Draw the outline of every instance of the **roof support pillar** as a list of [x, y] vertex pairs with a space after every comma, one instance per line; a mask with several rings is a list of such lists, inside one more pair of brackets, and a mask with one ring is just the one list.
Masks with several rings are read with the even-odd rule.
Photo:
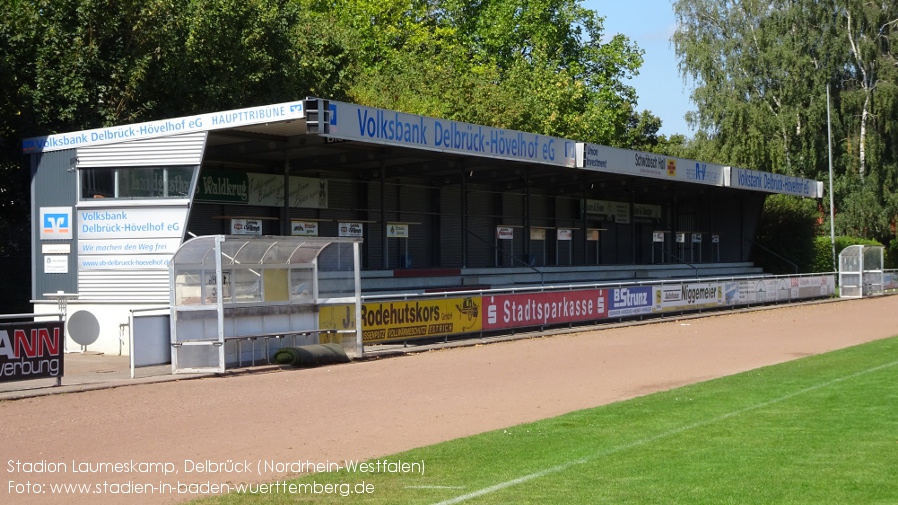
[[467, 268], [468, 250], [468, 218], [467, 195], [467, 178], [463, 164], [460, 160], [459, 164], [459, 168], [461, 176], [461, 189], [460, 193], [461, 203], [461, 238], [462, 268]]
[[283, 220], [281, 224], [281, 235], [286, 236], [291, 235], [290, 201], [290, 166], [288, 152], [285, 149], [283, 162], [284, 170], [284, 181], [283, 185], [284, 189], [284, 195]]
[[385, 270], [389, 269], [389, 247], [388, 228], [386, 208], [386, 184], [385, 163], [381, 160], [380, 175], [380, 208], [381, 222], [382, 244], [382, 268]]

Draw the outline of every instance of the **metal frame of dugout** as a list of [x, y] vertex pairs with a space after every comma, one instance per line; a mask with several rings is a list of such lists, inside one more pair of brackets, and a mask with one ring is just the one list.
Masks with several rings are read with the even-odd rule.
[[[287, 346], [318, 344], [323, 340], [341, 344], [350, 357], [363, 354], [361, 326], [354, 323], [361, 320], [360, 239], [339, 237], [239, 236], [211, 235], [187, 240], [175, 253], [170, 263], [172, 373], [222, 372], [229, 367], [269, 362], [274, 351]], [[347, 318], [344, 329], [319, 329], [318, 318], [319, 308], [328, 305], [349, 305], [355, 307], [355, 318]]]
[[839, 279], [840, 297], [845, 298], [856, 298], [884, 294], [884, 247], [868, 245], [851, 245], [842, 250], [839, 255], [839, 270], [838, 275]]

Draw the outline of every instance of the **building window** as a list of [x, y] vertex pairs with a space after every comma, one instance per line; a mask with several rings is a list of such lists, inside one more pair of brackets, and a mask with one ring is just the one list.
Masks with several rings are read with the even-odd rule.
[[103, 199], [103, 198], [128, 200], [135, 199], [174, 198], [189, 198], [192, 182], [196, 167], [192, 166], [173, 166], [169, 167], [88, 168], [80, 170], [81, 184], [81, 200]]

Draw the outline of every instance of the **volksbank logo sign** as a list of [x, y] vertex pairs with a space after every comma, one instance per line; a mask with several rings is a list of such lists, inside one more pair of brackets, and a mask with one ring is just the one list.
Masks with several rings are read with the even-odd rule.
[[41, 225], [40, 232], [40, 236], [41, 240], [72, 240], [72, 209], [69, 207], [41, 207], [40, 212], [40, 221]]

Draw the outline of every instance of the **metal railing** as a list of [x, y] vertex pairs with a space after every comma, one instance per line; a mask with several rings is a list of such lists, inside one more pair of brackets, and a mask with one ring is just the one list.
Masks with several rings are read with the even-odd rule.
[[469, 230], [467, 234], [477, 239], [491, 248], [497, 257], [500, 255], [504, 258], [510, 258], [512, 263], [518, 263], [522, 266], [530, 269], [540, 276], [540, 285], [544, 285], [544, 276], [543, 272], [527, 262], [515, 257], [514, 253], [506, 253], [499, 248], [494, 244], [491, 243], [487, 240], [473, 232]]
[[794, 274], [799, 274], [799, 267], [797, 264], [781, 255], [762, 245], [758, 243], [753, 240], [743, 238], [744, 241], [749, 243], [772, 255], [776, 258], [786, 263], [791, 266], [794, 270]]

